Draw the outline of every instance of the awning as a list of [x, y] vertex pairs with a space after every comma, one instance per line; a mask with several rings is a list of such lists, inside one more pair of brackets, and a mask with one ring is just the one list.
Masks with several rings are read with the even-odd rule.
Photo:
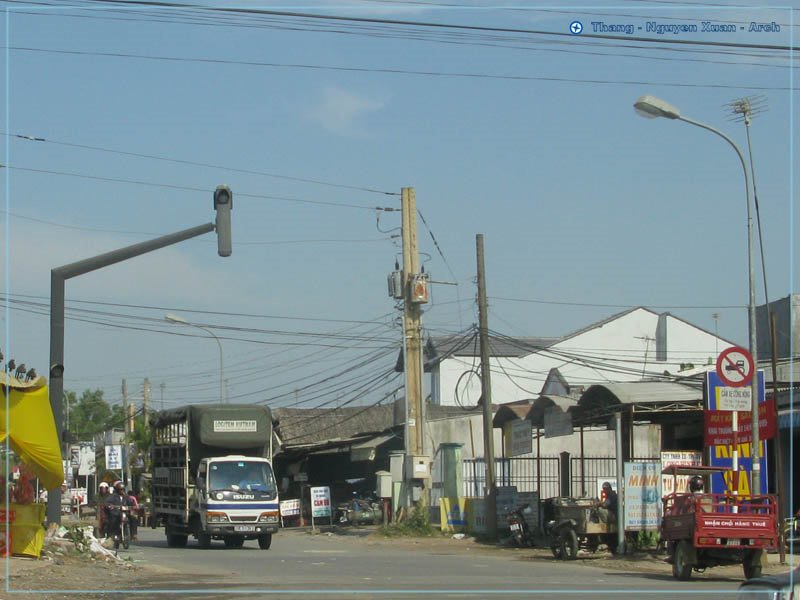
[[46, 489], [52, 490], [60, 486], [64, 478], [62, 459], [59, 441], [54, 419], [50, 405], [48, 388], [44, 377], [39, 377], [31, 382], [24, 382], [0, 372], [0, 388], [3, 392], [0, 401], [0, 443], [7, 441], [10, 447], [40, 480]]
[[391, 434], [381, 435], [368, 440], [357, 443], [351, 445], [350, 450], [350, 454], [351, 462], [366, 461], [373, 461], [376, 456], [376, 448], [381, 445], [396, 437], [395, 435]]

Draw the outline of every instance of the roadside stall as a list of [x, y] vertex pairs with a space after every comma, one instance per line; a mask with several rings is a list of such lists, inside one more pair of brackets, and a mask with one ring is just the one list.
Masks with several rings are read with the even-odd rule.
[[30, 381], [24, 381], [0, 371], [0, 444], [14, 452], [21, 462], [20, 477], [12, 484], [5, 476], [2, 483], [12, 486], [8, 494], [3, 493], [0, 499], [0, 554], [6, 555], [10, 553], [39, 557], [44, 541], [45, 504], [37, 498], [32, 483], [36, 477], [48, 492], [59, 487], [63, 480], [63, 467], [59, 441], [49, 399], [48, 388], [44, 377], [38, 377]]

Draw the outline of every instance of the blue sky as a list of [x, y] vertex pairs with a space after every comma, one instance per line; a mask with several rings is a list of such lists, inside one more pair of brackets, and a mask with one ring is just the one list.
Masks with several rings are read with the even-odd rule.
[[[631, 105], [643, 93], [662, 97], [690, 117], [726, 131], [746, 151], [745, 126], [729, 117], [728, 102], [759, 94], [768, 110], [756, 116], [751, 128], [770, 300], [796, 291], [797, 267], [791, 251], [799, 216], [793, 199], [796, 118], [790, 52], [762, 46], [797, 46], [797, 12], [695, 3], [581, 3], [573, 8], [543, 4], [451, 6], [444, 2], [238, 3], [248, 9], [370, 19], [384, 22], [316, 19], [273, 14], [107, 5], [80, 0], [72, 8], [6, 3], [4, 42], [3, 208], [3, 353], [44, 372], [48, 359], [49, 270], [67, 263], [213, 220], [212, 191], [226, 183], [234, 190], [233, 257], [219, 259], [213, 234], [67, 281], [66, 389], [100, 388], [115, 402], [124, 376], [135, 396], [148, 376], [158, 405], [162, 388], [166, 405], [215, 400], [218, 393], [218, 353], [202, 330], [164, 322], [167, 311], [212, 328], [223, 341], [228, 398], [300, 406], [373, 403], [402, 382], [389, 374], [401, 339], [394, 302], [386, 294], [386, 277], [400, 255], [400, 213], [374, 208], [399, 208], [401, 187], [415, 188], [422, 260], [436, 282], [422, 322], [430, 335], [454, 334], [475, 324], [475, 235], [484, 234], [491, 329], [513, 336], [560, 336], [635, 305], [670, 312], [739, 344], [747, 345], [746, 219], [742, 170], [732, 149], [711, 133], [681, 122], [638, 118]], [[733, 33], [646, 33], [646, 23], [702, 25], [703, 20], [746, 28]], [[593, 22], [634, 25], [633, 39], [589, 38]], [[779, 32], [747, 32], [751, 22], [779, 24]], [[583, 22], [584, 35], [569, 35], [570, 22]], [[761, 275], [756, 298], [764, 302]]]

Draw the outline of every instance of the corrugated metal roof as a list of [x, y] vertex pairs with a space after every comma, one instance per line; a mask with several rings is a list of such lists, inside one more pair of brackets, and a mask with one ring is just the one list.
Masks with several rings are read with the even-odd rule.
[[633, 412], [649, 412], [653, 414], [681, 411], [703, 410], [703, 392], [702, 387], [673, 382], [648, 381], [638, 382], [607, 383], [590, 386], [580, 399], [577, 406], [573, 411], [576, 421], [585, 425], [595, 423], [605, 423], [608, 417], [620, 407], [626, 406]]

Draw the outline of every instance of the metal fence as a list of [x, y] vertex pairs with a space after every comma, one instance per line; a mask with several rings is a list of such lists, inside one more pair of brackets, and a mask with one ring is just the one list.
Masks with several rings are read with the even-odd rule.
[[[499, 458], [495, 460], [495, 471], [497, 486], [515, 486], [519, 492], [537, 491], [541, 499], [565, 495], [576, 497], [586, 496], [597, 497], [599, 493], [599, 485], [606, 480], [616, 480], [617, 470], [616, 459], [612, 457], [573, 457], [565, 452], [559, 457], [523, 457]], [[463, 459], [463, 490], [465, 496], [484, 496], [486, 463], [483, 458]], [[659, 458], [636, 458], [632, 462], [658, 462]]]

